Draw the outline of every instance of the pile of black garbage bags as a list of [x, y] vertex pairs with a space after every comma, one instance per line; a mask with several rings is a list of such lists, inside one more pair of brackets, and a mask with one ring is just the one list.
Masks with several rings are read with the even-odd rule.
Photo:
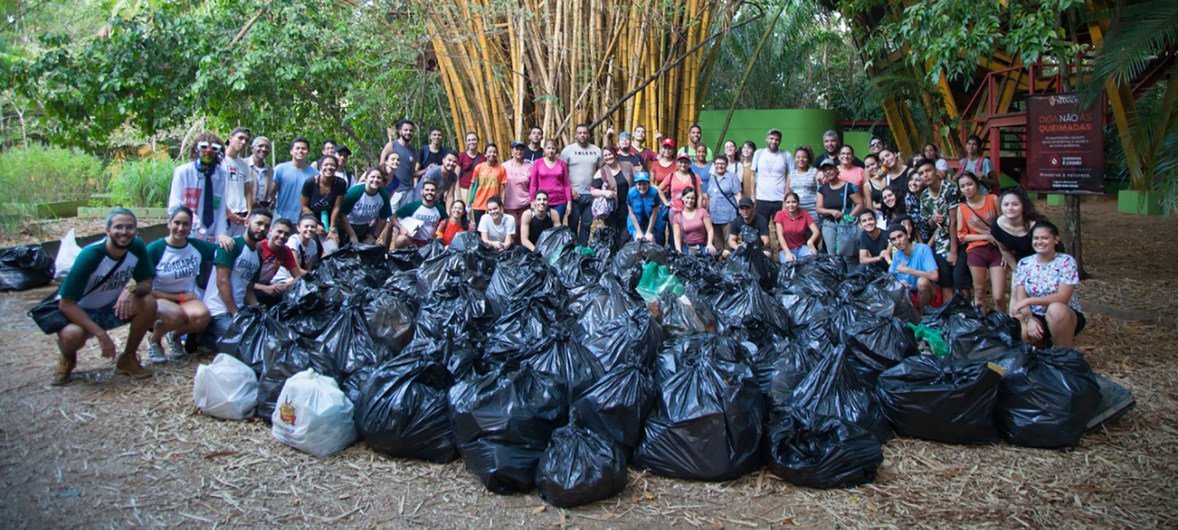
[[[968, 444], [1010, 443], [1043, 448], [1074, 447], [1102, 396], [1091, 370], [1077, 350], [1034, 350], [1020, 343], [1017, 324], [1000, 314], [985, 318], [959, 298], [921, 316], [903, 286], [885, 273], [848, 271], [839, 258], [818, 255], [780, 266], [755, 246], [742, 247], [730, 260], [672, 254], [649, 242], [633, 242], [612, 253], [612, 234], [598, 232], [589, 247], [578, 247], [567, 227], [546, 230], [535, 253], [519, 247], [500, 254], [484, 248], [474, 233], [459, 234], [448, 249], [439, 243], [387, 253], [379, 246], [346, 246], [287, 291], [284, 302], [267, 310], [243, 308], [220, 346], [252, 367], [259, 375], [258, 416], [269, 419], [285, 379], [309, 367], [334, 378], [355, 406], [355, 427], [371, 449], [391, 456], [446, 462], [459, 458], [489, 490], [499, 493], [537, 491], [546, 502], [566, 508], [610, 497], [624, 490], [629, 465], [669, 477], [710, 481], [735, 479], [765, 466], [788, 482], [814, 488], [848, 487], [872, 481], [883, 459], [882, 445], [895, 434], [949, 443]], [[646, 300], [635, 292], [649, 263], [667, 267], [683, 288]], [[938, 355], [914, 330], [933, 330], [949, 348]]]

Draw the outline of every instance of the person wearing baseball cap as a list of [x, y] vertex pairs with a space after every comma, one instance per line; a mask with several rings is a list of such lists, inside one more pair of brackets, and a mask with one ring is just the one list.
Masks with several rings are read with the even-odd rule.
[[763, 249], [767, 257], [772, 257], [771, 250], [769, 246], [769, 227], [766, 218], [758, 214], [756, 210], [756, 203], [748, 197], [744, 197], [737, 203], [738, 217], [729, 224], [729, 235], [726, 243], [728, 248], [724, 252], [722, 256], [726, 257], [741, 246], [744, 242], [741, 235], [746, 226], [754, 229], [761, 240]]
[[635, 187], [630, 189], [627, 195], [627, 202], [629, 206], [629, 214], [627, 222], [627, 229], [635, 241], [641, 240], [652, 241], [662, 246], [665, 242], [665, 218], [659, 214], [667, 202], [659, 189], [652, 186], [649, 174], [643, 171], [638, 171], [634, 177]]

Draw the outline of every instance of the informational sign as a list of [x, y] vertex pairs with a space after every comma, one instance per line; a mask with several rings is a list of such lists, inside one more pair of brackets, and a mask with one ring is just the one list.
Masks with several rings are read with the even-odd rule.
[[1104, 122], [1103, 103], [1084, 109], [1080, 96], [1074, 94], [1031, 95], [1027, 99], [1028, 117], [1027, 121], [1026, 148], [1027, 169], [1024, 185], [1028, 191], [1062, 194], [1104, 194], [1104, 147], [1103, 136]]

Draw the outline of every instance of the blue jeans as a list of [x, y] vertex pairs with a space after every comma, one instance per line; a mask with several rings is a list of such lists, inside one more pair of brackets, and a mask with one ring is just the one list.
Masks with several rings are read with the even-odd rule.
[[847, 258], [849, 249], [853, 249], [853, 243], [852, 238], [857, 236], [857, 232], [858, 228], [853, 223], [849, 223], [827, 219], [823, 219], [821, 227], [821, 232], [827, 253]]
[[[794, 256], [795, 260], [812, 254], [809, 249], [807, 245], [803, 245], [796, 248], [791, 248], [790, 251]], [[783, 251], [779, 251], [779, 259], [782, 264], [787, 263], [786, 258], [786, 253]]]
[[217, 316], [213, 316], [209, 324], [201, 334], [201, 344], [207, 348], [215, 352], [220, 352], [217, 346], [217, 340], [227, 332], [232, 322], [234, 317], [226, 313]]

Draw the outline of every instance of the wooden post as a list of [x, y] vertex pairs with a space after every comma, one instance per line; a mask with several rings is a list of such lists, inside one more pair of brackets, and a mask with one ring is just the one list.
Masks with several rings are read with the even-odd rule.
[[1091, 278], [1084, 267], [1080, 209], [1080, 195], [1065, 195], [1065, 248], [1068, 254], [1072, 255], [1076, 261], [1081, 280]]

